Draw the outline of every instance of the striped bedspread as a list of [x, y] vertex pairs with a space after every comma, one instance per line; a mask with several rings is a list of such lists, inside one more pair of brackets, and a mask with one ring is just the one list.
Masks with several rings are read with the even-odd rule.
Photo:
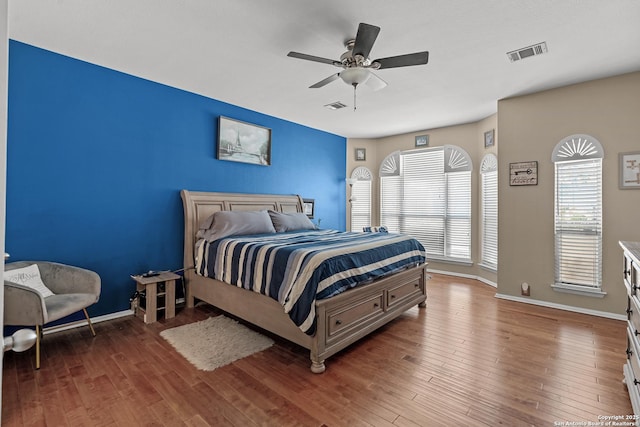
[[326, 298], [358, 285], [426, 261], [426, 254], [422, 245], [415, 239], [400, 234], [338, 232], [333, 230], [307, 230], [294, 232], [229, 237], [209, 242], [200, 242], [197, 248], [196, 270], [198, 274], [261, 293], [277, 300], [299, 328], [309, 335], [315, 334], [315, 300]]

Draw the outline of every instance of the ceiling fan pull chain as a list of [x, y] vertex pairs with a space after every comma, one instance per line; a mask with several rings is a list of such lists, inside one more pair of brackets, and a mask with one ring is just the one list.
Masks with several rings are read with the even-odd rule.
[[353, 84], [354, 90], [354, 111], [356, 111], [356, 94], [357, 84]]

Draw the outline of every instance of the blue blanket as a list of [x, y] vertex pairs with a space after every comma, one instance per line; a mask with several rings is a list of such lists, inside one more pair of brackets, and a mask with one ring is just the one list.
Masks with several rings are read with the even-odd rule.
[[339, 232], [334, 230], [307, 230], [301, 231], [243, 236], [236, 236], [203, 243], [197, 248], [196, 270], [198, 274], [266, 295], [278, 301], [300, 329], [312, 336], [315, 332], [315, 301], [330, 297], [351, 288], [409, 267], [422, 264], [426, 261], [426, 253], [423, 246], [415, 239], [399, 234]]

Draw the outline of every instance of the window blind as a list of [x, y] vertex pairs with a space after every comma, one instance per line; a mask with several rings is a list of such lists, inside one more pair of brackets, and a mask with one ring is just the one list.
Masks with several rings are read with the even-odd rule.
[[489, 268], [497, 269], [498, 259], [498, 191], [497, 170], [494, 170], [482, 173], [481, 177], [482, 205], [482, 232], [481, 255], [481, 263]]
[[446, 257], [467, 259], [471, 259], [471, 193], [470, 189], [471, 179], [471, 171], [463, 171], [461, 172], [451, 172], [446, 174], [447, 188], [446, 229]]
[[467, 170], [451, 172], [445, 172], [445, 150], [440, 147], [434, 149], [409, 151], [400, 154], [400, 174], [381, 177], [381, 225], [387, 226], [390, 231], [408, 234], [414, 237], [422, 243], [431, 258], [470, 259], [471, 245], [471, 172]]
[[363, 231], [363, 227], [371, 226], [371, 213], [371, 181], [366, 181], [358, 180], [353, 185], [351, 189], [351, 231]]
[[556, 250], [555, 279], [557, 284], [578, 285], [593, 288], [601, 288], [602, 278], [602, 160], [599, 158], [583, 160], [555, 162], [555, 246]]

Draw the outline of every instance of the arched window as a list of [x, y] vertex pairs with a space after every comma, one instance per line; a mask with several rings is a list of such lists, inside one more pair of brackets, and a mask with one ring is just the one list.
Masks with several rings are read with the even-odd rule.
[[554, 289], [561, 291], [603, 296], [601, 289], [602, 281], [602, 160], [604, 153], [601, 143], [590, 135], [576, 134], [565, 138], [557, 144], [552, 154], [552, 160], [555, 166], [555, 280]]
[[351, 209], [351, 231], [363, 231], [363, 227], [371, 226], [371, 191], [372, 175], [369, 169], [365, 167], [357, 167], [352, 172], [349, 182], [351, 187], [349, 200]]
[[497, 270], [498, 260], [498, 198], [497, 159], [494, 154], [486, 154], [483, 159], [480, 167], [481, 189], [481, 260], [480, 264], [484, 267], [493, 270]]
[[409, 234], [419, 240], [425, 247], [429, 258], [471, 263], [471, 178], [472, 164], [469, 156], [462, 148], [452, 145], [446, 146], [392, 153], [383, 160], [379, 173], [381, 178], [380, 209], [381, 225], [387, 226], [390, 231]]

